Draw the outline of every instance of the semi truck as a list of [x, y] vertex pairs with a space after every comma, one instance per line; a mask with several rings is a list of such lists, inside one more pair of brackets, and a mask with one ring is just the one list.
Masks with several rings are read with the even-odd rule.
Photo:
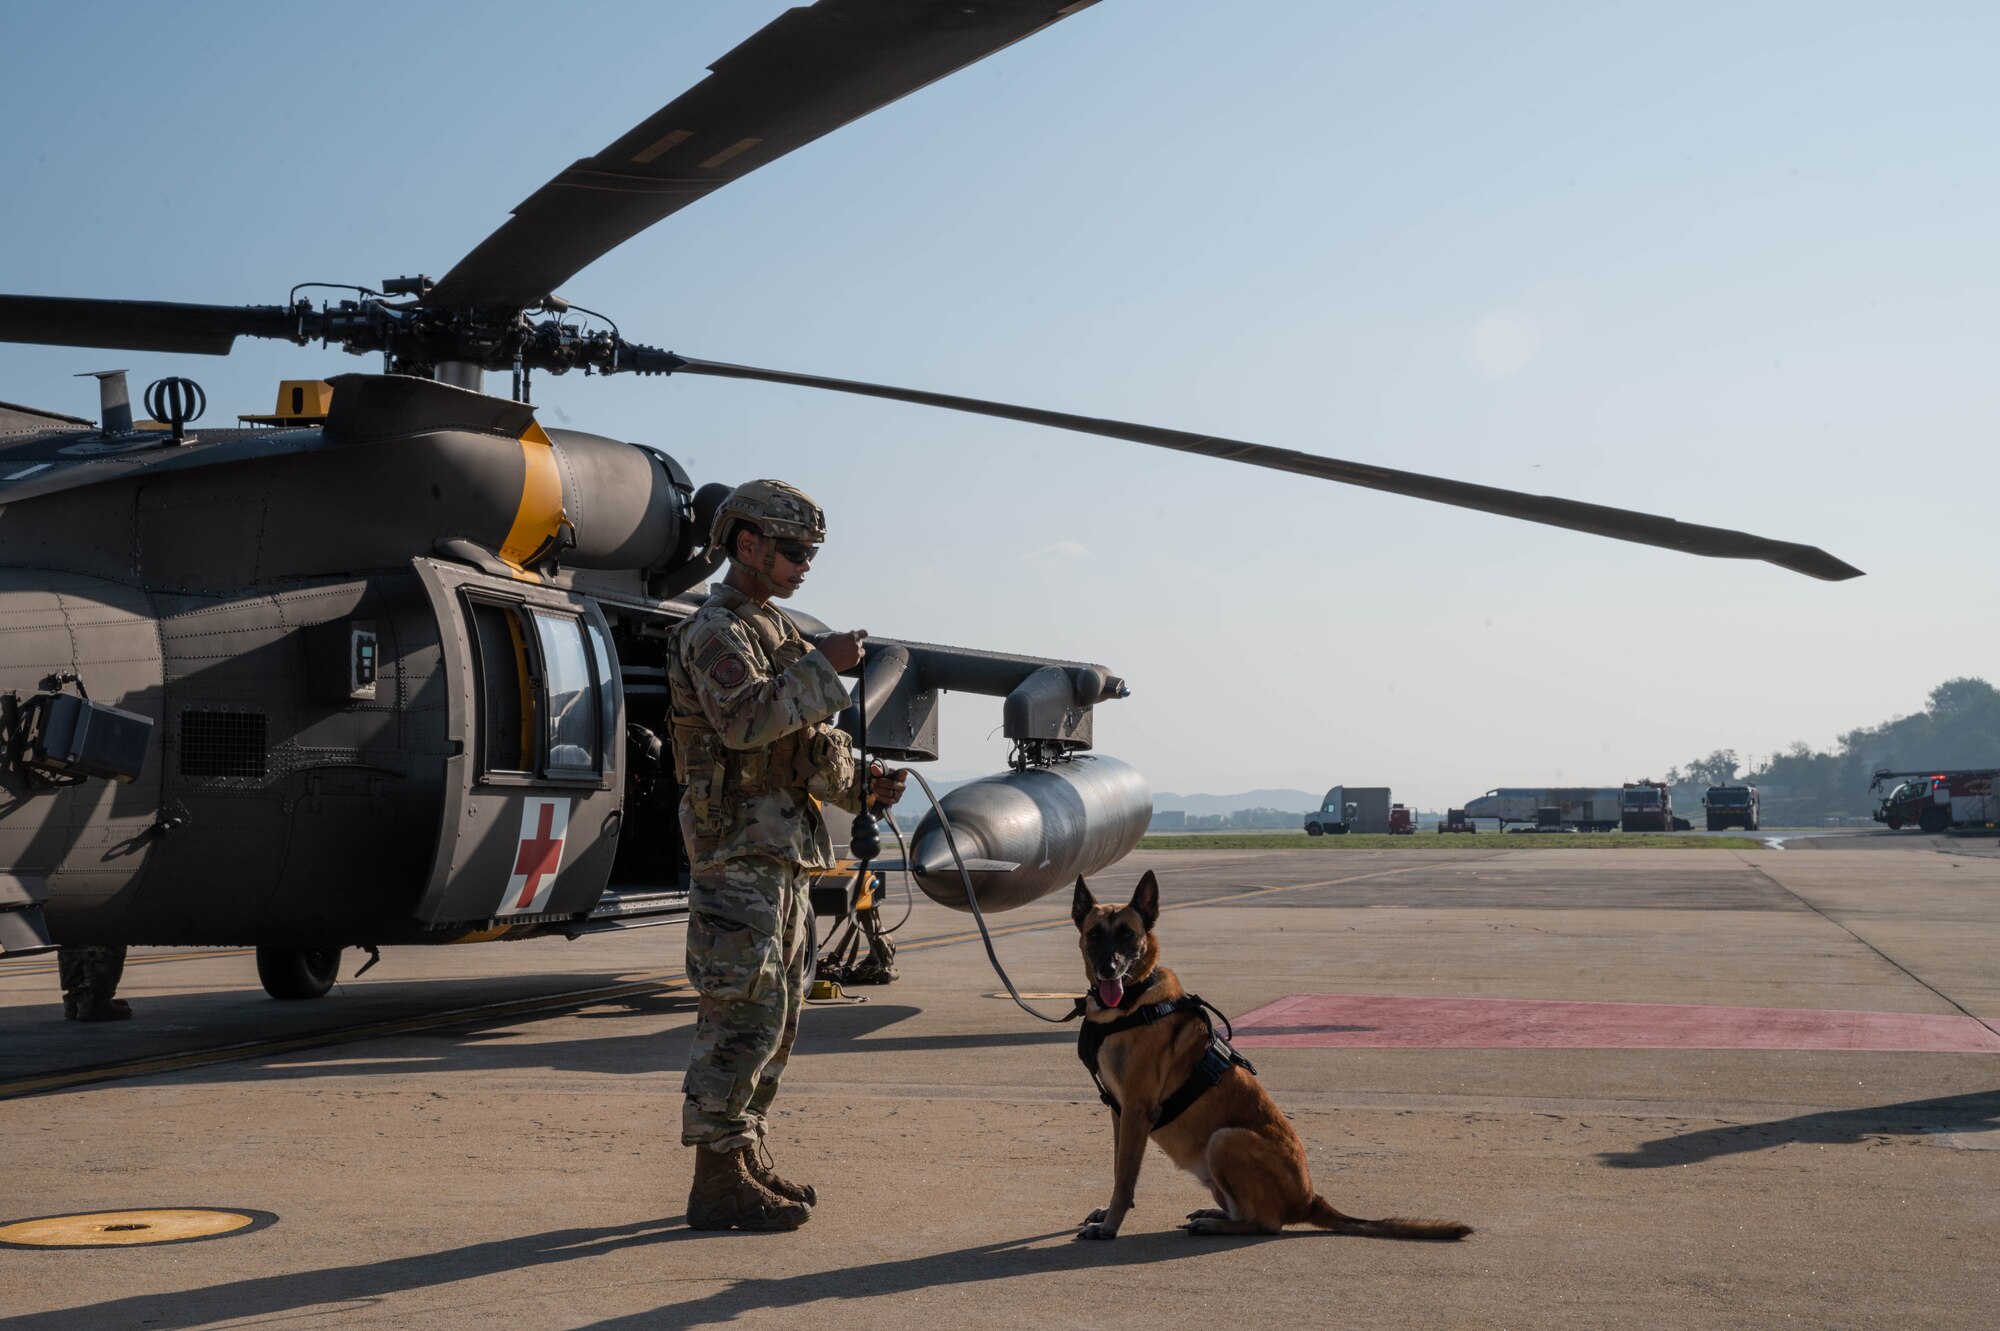
[[1871, 781], [1870, 791], [1879, 790], [1885, 782], [1895, 782], [1872, 817], [1894, 830], [1910, 825], [1932, 835], [1957, 828], [1986, 830], [2000, 825], [2000, 796], [1993, 788], [2000, 769], [1967, 769], [1928, 773], [1877, 771]]
[[1610, 831], [1620, 824], [1621, 791], [1617, 788], [1499, 788], [1468, 802], [1462, 811], [1467, 819], [1494, 818], [1503, 831], [1510, 822], [1533, 826], [1540, 822], [1539, 811], [1551, 807], [1558, 810], [1558, 825], [1586, 831]]
[[1703, 798], [1707, 830], [1716, 831], [1735, 826], [1752, 832], [1760, 829], [1760, 800], [1757, 788], [1749, 785], [1708, 786]]
[[1337, 785], [1328, 790], [1319, 809], [1305, 814], [1304, 829], [1308, 835], [1317, 836], [1329, 834], [1365, 833], [1386, 834], [1392, 832], [1390, 789], [1386, 787], [1350, 787]]

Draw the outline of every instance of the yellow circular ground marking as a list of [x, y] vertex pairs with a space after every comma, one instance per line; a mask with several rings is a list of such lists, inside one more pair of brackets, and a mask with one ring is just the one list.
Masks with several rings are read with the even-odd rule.
[[264, 1227], [277, 1219], [269, 1213], [245, 1210], [173, 1208], [95, 1212], [35, 1218], [0, 1224], [0, 1247], [89, 1248], [140, 1246], [211, 1239]]

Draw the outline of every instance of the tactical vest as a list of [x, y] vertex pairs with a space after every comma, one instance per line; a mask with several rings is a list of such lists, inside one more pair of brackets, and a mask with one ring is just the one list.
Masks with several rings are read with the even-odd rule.
[[[683, 789], [691, 816], [697, 858], [713, 852], [737, 829], [738, 814], [746, 799], [778, 791], [793, 792], [802, 805], [813, 800], [807, 789], [815, 776], [822, 776], [831, 790], [853, 779], [846, 735], [821, 722], [785, 734], [761, 749], [730, 749], [715, 731], [701, 705], [695, 681], [684, 659], [685, 632], [693, 617], [671, 631], [667, 667], [670, 703], [670, 734], [675, 777]], [[763, 614], [733, 615], [749, 632], [763, 659], [755, 663], [763, 674], [774, 676], [787, 670], [812, 650], [788, 618], [773, 610]]]

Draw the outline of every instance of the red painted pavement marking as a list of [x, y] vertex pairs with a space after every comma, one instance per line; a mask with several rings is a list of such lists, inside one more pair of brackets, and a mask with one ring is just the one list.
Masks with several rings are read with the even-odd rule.
[[2000, 1032], [1992, 1023], [1961, 1016], [1858, 1011], [1556, 1001], [1306, 994], [1285, 997], [1235, 1020], [1236, 1044], [1248, 1048], [1555, 1048], [1849, 1050], [2000, 1053]]

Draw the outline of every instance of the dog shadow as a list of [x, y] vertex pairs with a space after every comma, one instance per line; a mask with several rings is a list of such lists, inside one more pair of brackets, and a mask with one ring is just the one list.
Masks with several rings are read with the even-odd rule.
[[578, 1331], [674, 1331], [729, 1322], [745, 1314], [789, 1311], [828, 1300], [872, 1298], [933, 1291], [953, 1286], [1002, 1282], [1017, 1278], [1145, 1265], [1197, 1258], [1220, 1247], [1308, 1236], [1309, 1232], [1196, 1239], [1177, 1231], [1146, 1231], [1103, 1242], [1073, 1241], [1075, 1229], [1060, 1230], [909, 1258], [784, 1277], [743, 1277], [701, 1298], [588, 1324]]

